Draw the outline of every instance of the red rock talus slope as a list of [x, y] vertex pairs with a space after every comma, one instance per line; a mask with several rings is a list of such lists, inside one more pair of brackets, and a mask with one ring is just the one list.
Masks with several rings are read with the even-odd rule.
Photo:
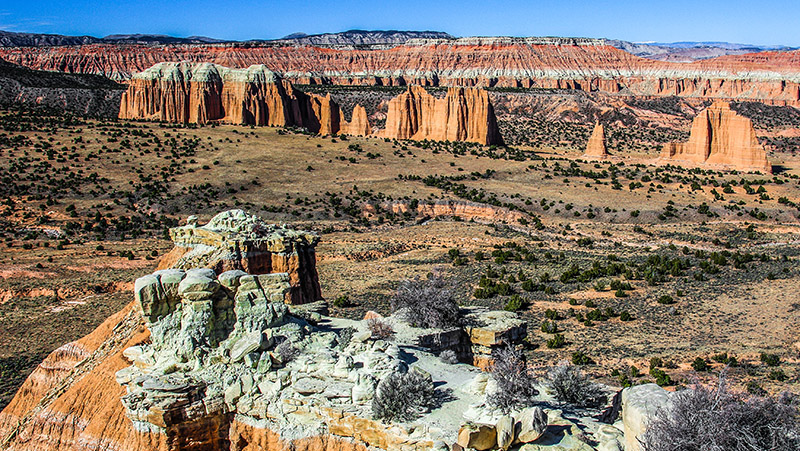
[[609, 156], [605, 144], [604, 126], [599, 123], [596, 123], [592, 133], [588, 141], [584, 156], [590, 158], [603, 158]]
[[[213, 121], [241, 124], [277, 126], [296, 125], [324, 135], [343, 133], [354, 135], [367, 135], [372, 132], [364, 107], [355, 106], [351, 123], [343, 120], [339, 106], [330, 97], [303, 93], [262, 65], [241, 69], [232, 69], [209, 63], [176, 63], [160, 63], [142, 72], [135, 74], [121, 100], [119, 117], [123, 119], [153, 119], [170, 122], [203, 124]], [[389, 102], [386, 128], [379, 136], [402, 139], [465, 141], [487, 144], [501, 143], [494, 111], [486, 91], [478, 88], [450, 88], [443, 99], [436, 99], [419, 86], [412, 86], [409, 90]]]
[[450, 88], [444, 98], [436, 99], [419, 86], [411, 86], [408, 91], [396, 97], [389, 102], [385, 129], [379, 135], [390, 138], [422, 140], [427, 139], [439, 141], [465, 141], [483, 144], [498, 144], [502, 142], [499, 133], [493, 108], [488, 98], [488, 93], [484, 90], [472, 88]]
[[662, 159], [671, 162], [687, 162], [692, 164], [717, 166], [746, 171], [753, 171], [772, 173], [772, 167], [767, 159], [765, 150], [758, 142], [751, 120], [735, 113], [726, 102], [718, 101], [695, 117], [693, 122], [689, 141], [685, 143], [673, 143], [667, 146], [662, 153]]
[[602, 40], [545, 38], [464, 38], [456, 40], [413, 41], [390, 49], [329, 49], [306, 46], [270, 46], [246, 48], [240, 45], [171, 45], [155, 46], [98, 44], [70, 47], [0, 48], [0, 57], [31, 68], [68, 72], [101, 74], [123, 80], [160, 62], [171, 61], [209, 62], [240, 69], [261, 63], [294, 82], [309, 83], [404, 85], [495, 86], [565, 88], [645, 96], [670, 96], [764, 100], [781, 104], [797, 105], [800, 101], [800, 51], [732, 55], [691, 63], [670, 63], [640, 58], [606, 44]]

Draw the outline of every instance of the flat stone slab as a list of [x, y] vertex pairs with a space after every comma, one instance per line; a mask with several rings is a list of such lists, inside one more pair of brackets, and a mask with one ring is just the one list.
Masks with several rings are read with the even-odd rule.
[[298, 393], [302, 395], [306, 396], [318, 393], [322, 393], [326, 388], [326, 383], [320, 379], [312, 378], [301, 378], [292, 384], [292, 388]]

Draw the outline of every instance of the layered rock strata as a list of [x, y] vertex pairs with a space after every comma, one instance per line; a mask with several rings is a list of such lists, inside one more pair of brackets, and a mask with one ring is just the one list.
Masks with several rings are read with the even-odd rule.
[[267, 223], [240, 210], [231, 210], [216, 215], [206, 225], [197, 225], [197, 218], [193, 216], [187, 220], [187, 225], [170, 229], [169, 233], [176, 247], [162, 258], [158, 269], [174, 268], [183, 269], [202, 267], [210, 268], [219, 273], [234, 269], [243, 270], [251, 274], [287, 273], [290, 287], [285, 300], [290, 304], [302, 304], [322, 299], [316, 264], [315, 247], [319, 241], [319, 236], [312, 232], [300, 231]]
[[493, 108], [485, 90], [470, 88], [449, 88], [444, 99], [438, 99], [431, 95], [421, 86], [411, 86], [407, 91], [389, 102], [385, 130], [381, 131], [381, 136], [400, 139], [447, 141], [464, 141], [482, 144], [502, 144]]
[[454, 351], [460, 361], [469, 363], [485, 371], [490, 371], [495, 351], [506, 347], [515, 347], [521, 344], [527, 335], [527, 322], [521, 319], [514, 313], [506, 311], [493, 311], [480, 307], [463, 307], [461, 311], [464, 327], [447, 330], [433, 330], [419, 334], [417, 344], [421, 347], [439, 355], [446, 350]]
[[[119, 119], [149, 119], [170, 122], [203, 124], [215, 121], [227, 123], [272, 126], [297, 126], [325, 135], [339, 133], [341, 125], [339, 106], [329, 97], [303, 93], [261, 64], [242, 69], [232, 69], [214, 64], [181, 62], [177, 63], [160, 63], [132, 77], [120, 102]], [[358, 116], [354, 124], [344, 124], [353, 135], [369, 126], [365, 116]]]
[[[151, 119], [169, 122], [205, 124], [214, 121], [229, 123], [274, 126], [298, 126], [323, 135], [343, 134], [365, 136], [373, 134], [365, 109], [356, 104], [350, 122], [344, 120], [338, 104], [328, 95], [305, 94], [263, 66], [252, 66], [246, 69], [232, 69], [208, 63], [183, 63], [161, 63], [133, 76], [121, 101], [119, 119]], [[386, 128], [378, 134], [385, 138], [446, 141], [464, 141], [482, 144], [502, 144], [493, 107], [485, 90], [470, 88], [450, 88], [443, 99], [436, 99], [420, 86], [411, 86], [407, 92], [389, 101]]]
[[697, 115], [693, 121], [689, 140], [685, 143], [672, 143], [666, 146], [662, 152], [661, 159], [666, 162], [687, 163], [694, 165], [715, 167], [747, 171], [753, 171], [772, 174], [772, 167], [767, 158], [765, 149], [759, 143], [750, 119], [739, 115], [730, 109], [730, 105], [726, 102], [718, 101]]
[[495, 86], [595, 91], [630, 96], [674, 96], [700, 98], [755, 100], [784, 105], [800, 105], [800, 51], [767, 52], [724, 56], [691, 63], [671, 63], [640, 58], [614, 47], [604, 40], [552, 38], [459, 38], [461, 39], [418, 40], [389, 48], [328, 49], [311, 46], [268, 45], [247, 47], [239, 45], [132, 45], [94, 44], [74, 47], [0, 48], [0, 57], [14, 63], [41, 70], [101, 74], [121, 81], [158, 63], [186, 61], [205, 62], [240, 68], [263, 64], [294, 82], [309, 84], [404, 86], [415, 84], [431, 86]]
[[586, 149], [583, 155], [583, 157], [591, 159], [603, 159], [609, 157], [605, 144], [605, 134], [603, 125], [597, 122], [594, 127], [593, 131], [587, 143]]

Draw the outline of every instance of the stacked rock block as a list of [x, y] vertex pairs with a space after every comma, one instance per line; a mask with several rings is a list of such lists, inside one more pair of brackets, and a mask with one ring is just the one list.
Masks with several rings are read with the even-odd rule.
[[447, 350], [455, 352], [460, 362], [468, 362], [484, 370], [489, 370], [492, 364], [494, 351], [507, 346], [515, 346], [521, 344], [527, 334], [527, 322], [521, 319], [515, 313], [506, 311], [493, 311], [480, 307], [463, 307], [462, 311], [464, 327], [442, 331], [438, 330], [420, 334], [417, 339], [417, 345], [437, 354]]
[[213, 269], [217, 274], [236, 269], [252, 274], [287, 273], [291, 287], [285, 301], [291, 304], [302, 304], [322, 300], [316, 265], [315, 245], [319, 242], [319, 236], [312, 232], [300, 231], [267, 223], [257, 217], [240, 210], [230, 210], [217, 215], [204, 225], [199, 226], [195, 217], [190, 217], [185, 226], [170, 229], [170, 235], [176, 246], [162, 261], [158, 268], [174, 267], [182, 269], [205, 267]]

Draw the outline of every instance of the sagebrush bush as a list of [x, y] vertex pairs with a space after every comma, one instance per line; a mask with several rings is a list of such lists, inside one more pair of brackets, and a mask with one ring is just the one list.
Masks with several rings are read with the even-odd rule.
[[282, 362], [286, 363], [292, 360], [299, 354], [299, 350], [295, 347], [291, 340], [286, 339], [277, 346], [276, 351], [280, 358]]
[[391, 373], [378, 383], [373, 400], [372, 409], [374, 418], [384, 420], [388, 422], [397, 421], [409, 421], [426, 412], [432, 407], [435, 401], [435, 390], [430, 376], [413, 369], [405, 373]]
[[367, 326], [371, 334], [371, 339], [378, 339], [389, 340], [393, 338], [394, 332], [393, 328], [389, 324], [382, 320], [377, 318], [372, 318], [367, 321]]
[[549, 370], [545, 383], [548, 390], [558, 401], [582, 407], [595, 407], [601, 405], [606, 402], [607, 397], [600, 385], [593, 382], [582, 371], [578, 366], [570, 364], [566, 362], [562, 362]]
[[499, 349], [494, 352], [494, 359], [491, 369], [491, 374], [497, 385], [497, 389], [493, 392], [488, 394], [487, 401], [490, 406], [497, 408], [505, 413], [533, 405], [536, 397], [539, 393], [535, 386], [535, 379], [532, 373], [528, 368], [522, 353], [509, 347], [504, 349]]
[[450, 282], [440, 275], [434, 274], [425, 279], [418, 278], [403, 280], [392, 300], [392, 312], [405, 308], [407, 320], [416, 327], [445, 329], [460, 326], [460, 320], [459, 307]]
[[707, 450], [740, 450], [787, 451], [800, 449], [800, 424], [798, 418], [797, 400], [792, 396], [785, 394], [775, 397], [752, 396], [728, 391], [723, 372], [716, 387], [708, 388], [698, 384], [675, 394], [670, 407], [659, 411], [640, 439], [642, 451]]

